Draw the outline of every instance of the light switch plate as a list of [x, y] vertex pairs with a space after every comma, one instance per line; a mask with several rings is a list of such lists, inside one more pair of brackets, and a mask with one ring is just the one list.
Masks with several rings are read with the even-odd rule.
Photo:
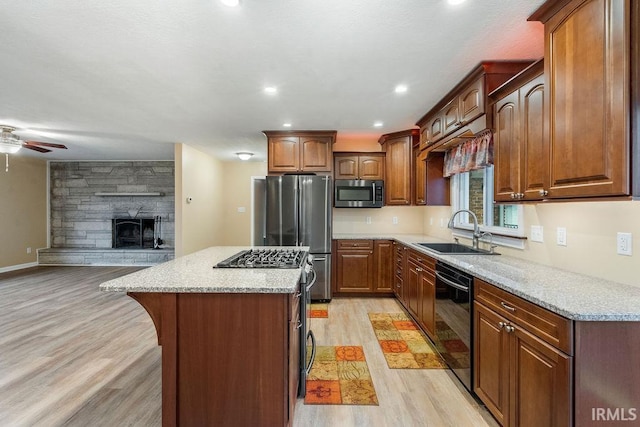
[[628, 233], [618, 232], [617, 235], [617, 254], [629, 256], [632, 256], [632, 234]]
[[372, 223], [372, 219], [371, 216], [366, 216], [366, 224], [370, 224]]
[[392, 219], [392, 223], [394, 224], [398, 224], [398, 218], [397, 216], [393, 216]]
[[567, 232], [565, 227], [558, 227], [557, 230], [557, 245], [563, 246], [567, 246]]
[[543, 226], [537, 225], [532, 225], [531, 228], [531, 241], [536, 242], [542, 242], [544, 241], [543, 236]]

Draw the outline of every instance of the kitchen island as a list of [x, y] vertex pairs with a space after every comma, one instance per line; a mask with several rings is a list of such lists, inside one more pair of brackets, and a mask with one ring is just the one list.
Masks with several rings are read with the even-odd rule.
[[162, 350], [162, 425], [170, 426], [232, 425], [237, 426], [275, 425], [290, 426], [296, 401], [299, 377], [299, 349], [300, 277], [303, 269], [214, 269], [217, 263], [249, 247], [213, 247], [101, 284], [100, 290], [110, 292], [125, 292], [141, 304], [152, 318]]

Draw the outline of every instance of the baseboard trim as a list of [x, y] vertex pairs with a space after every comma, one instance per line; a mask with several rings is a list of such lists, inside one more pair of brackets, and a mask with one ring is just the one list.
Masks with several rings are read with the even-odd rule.
[[3, 273], [18, 270], [29, 268], [36, 267], [38, 266], [38, 262], [29, 262], [31, 263], [27, 263], [16, 265], [5, 267], [0, 267], [0, 273]]

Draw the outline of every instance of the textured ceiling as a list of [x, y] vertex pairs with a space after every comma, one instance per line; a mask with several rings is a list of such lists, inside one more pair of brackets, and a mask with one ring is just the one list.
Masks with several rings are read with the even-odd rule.
[[[214, 0], [109, 0], [22, 1], [0, 0], [1, 55], [0, 82], [0, 123], [24, 129], [18, 134], [24, 139], [63, 143], [70, 148], [46, 154], [28, 153], [50, 159], [172, 159], [174, 142], [190, 144], [223, 160], [232, 159], [237, 151], [255, 151], [254, 161], [266, 159], [266, 140], [261, 130], [282, 128], [284, 122], [292, 122], [292, 129], [331, 129], [346, 137], [373, 136], [409, 128], [481, 60], [539, 58], [544, 54], [542, 24], [525, 21], [543, 0], [471, 0], [453, 7], [444, 0], [243, 0], [239, 8], [229, 8]], [[262, 90], [267, 84], [279, 87], [277, 95], [267, 95]], [[394, 94], [394, 86], [403, 83], [410, 89], [403, 95]], [[374, 120], [384, 122], [383, 128], [373, 128]]]

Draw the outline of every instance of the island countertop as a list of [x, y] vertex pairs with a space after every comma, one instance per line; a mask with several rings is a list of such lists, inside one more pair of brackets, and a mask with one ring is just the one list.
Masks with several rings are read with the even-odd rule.
[[557, 268], [503, 255], [496, 256], [484, 255], [453, 255], [441, 254], [417, 244], [423, 242], [443, 242], [443, 240], [426, 235], [412, 234], [374, 233], [362, 234], [334, 234], [333, 239], [384, 239], [395, 240], [411, 248], [464, 271], [495, 286], [567, 318], [580, 321], [640, 321], [640, 287], [620, 283], [564, 270]]
[[[100, 290], [110, 292], [200, 293], [295, 293], [303, 268], [292, 269], [279, 268], [212, 268], [219, 262], [241, 251], [254, 248], [250, 246], [215, 246], [142, 270], [100, 284]], [[295, 249], [309, 251], [309, 247], [296, 247]], [[266, 250], [271, 247], [259, 247]]]

